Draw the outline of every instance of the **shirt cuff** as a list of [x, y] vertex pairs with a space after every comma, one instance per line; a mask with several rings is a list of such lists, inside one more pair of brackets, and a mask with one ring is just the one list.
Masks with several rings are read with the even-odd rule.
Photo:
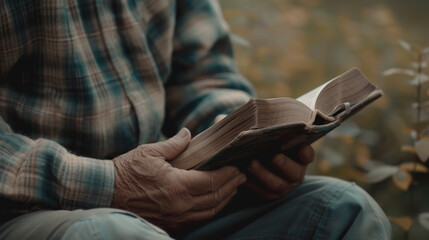
[[109, 207], [111, 203], [114, 189], [114, 165], [112, 160], [101, 160], [77, 156], [66, 152], [59, 154], [64, 154], [66, 159], [58, 167], [57, 176], [61, 183], [60, 190], [60, 203], [61, 209], [72, 209], [83, 208], [85, 209], [101, 207]]

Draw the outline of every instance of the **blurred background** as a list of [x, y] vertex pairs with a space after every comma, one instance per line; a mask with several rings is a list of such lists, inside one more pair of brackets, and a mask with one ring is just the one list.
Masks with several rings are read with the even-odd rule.
[[[219, 0], [225, 17], [233, 33], [235, 53], [240, 70], [255, 86], [259, 97], [263, 98], [289, 96], [294, 98], [355, 66], [360, 68], [369, 79], [384, 90], [384, 96], [380, 99], [323, 139], [314, 144], [317, 155], [309, 170], [311, 174], [328, 175], [354, 181], [367, 190], [382, 207], [392, 221], [394, 239], [426, 239], [429, 234], [424, 221], [419, 221], [419, 214], [429, 212], [429, 176], [424, 169], [419, 173], [412, 173], [412, 181], [405, 186], [400, 183], [409, 175], [389, 177], [368, 184], [367, 177], [372, 168], [381, 165], [396, 166], [416, 159], [415, 150], [402, 146], [412, 144], [411, 130], [415, 121], [416, 109], [411, 106], [416, 98], [416, 87], [409, 84], [412, 77], [405, 75], [384, 76], [383, 72], [392, 67], [412, 68], [416, 61], [415, 57], [397, 43], [402, 40], [425, 47], [429, 46], [429, 0], [371, 0], [349, 1], [319, 0]], [[429, 123], [424, 109], [421, 120], [422, 124]], [[423, 88], [424, 97], [427, 98], [428, 92]], [[429, 72], [425, 66], [424, 71]]]

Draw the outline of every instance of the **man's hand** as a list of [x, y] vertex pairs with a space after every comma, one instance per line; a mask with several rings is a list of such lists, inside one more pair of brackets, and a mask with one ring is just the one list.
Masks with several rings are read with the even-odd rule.
[[314, 157], [314, 151], [311, 146], [305, 146], [296, 153], [296, 159], [292, 159], [284, 154], [280, 153], [274, 156], [271, 162], [271, 166], [268, 168], [257, 160], [253, 160], [247, 167], [252, 176], [252, 180], [249, 180], [245, 185], [248, 189], [254, 192], [263, 198], [269, 200], [280, 198], [301, 184], [304, 178], [307, 165], [313, 161]]
[[[248, 169], [252, 176], [246, 183], [245, 186], [250, 190], [254, 192], [264, 199], [271, 200], [279, 198], [283, 196], [301, 184], [304, 178], [307, 165], [314, 160], [314, 149], [310, 146], [306, 146], [298, 150], [299, 151], [295, 154], [296, 158], [292, 159], [284, 154], [280, 153], [274, 156], [271, 162], [271, 168], [269, 169], [265, 166], [261, 164], [258, 160], [254, 160], [248, 165]], [[217, 123], [227, 116], [226, 114], [220, 114], [215, 119], [214, 123]]]
[[226, 167], [213, 171], [189, 171], [173, 168], [167, 161], [172, 160], [186, 148], [190, 140], [190, 132], [186, 129], [182, 129], [177, 135], [163, 142], [142, 145], [133, 150], [114, 159], [115, 169], [115, 188], [112, 203], [112, 207], [128, 210], [167, 230], [176, 229], [183, 226], [209, 219], [221, 210], [235, 194], [238, 186], [246, 182], [246, 177], [236, 167]]

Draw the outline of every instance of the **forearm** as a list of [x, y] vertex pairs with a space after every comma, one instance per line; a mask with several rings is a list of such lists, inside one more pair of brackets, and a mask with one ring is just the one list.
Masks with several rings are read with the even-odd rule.
[[112, 198], [114, 183], [114, 170], [113, 163], [108, 160], [99, 160], [76, 156], [67, 152], [65, 148], [54, 142], [46, 139], [41, 139], [33, 140], [22, 135], [13, 133], [6, 123], [0, 118], [0, 177], [1, 181], [0, 188], [0, 198], [39, 206], [43, 208], [64, 209], [103, 207], [109, 206]]
[[250, 97], [254, 95], [253, 89], [249, 82], [238, 72], [234, 58], [228, 28], [222, 16], [216, 1], [200, 0], [186, 0], [179, 4], [174, 43], [172, 70], [170, 77], [166, 84], [167, 112], [165, 128], [167, 135], [171, 135], [181, 127], [187, 127], [195, 134], [203, 130], [213, 124], [215, 117], [220, 114], [227, 114], [247, 102]]

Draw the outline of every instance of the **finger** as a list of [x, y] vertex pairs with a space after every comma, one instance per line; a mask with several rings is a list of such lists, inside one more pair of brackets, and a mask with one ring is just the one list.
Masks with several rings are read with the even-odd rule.
[[244, 185], [246, 188], [260, 196], [262, 198], [268, 200], [272, 200], [277, 199], [287, 193], [282, 193], [272, 192], [267, 190], [253, 183], [248, 181]]
[[264, 186], [269, 190], [275, 192], [283, 193], [287, 188], [289, 184], [285, 179], [272, 172], [269, 170], [258, 161], [254, 160], [248, 165], [248, 169], [251, 174]]
[[191, 138], [191, 134], [187, 128], [182, 128], [181, 131], [174, 136], [162, 142], [156, 143], [151, 145], [156, 152], [161, 156], [167, 160], [171, 160], [175, 158], [181, 153], [185, 150], [188, 145]]
[[246, 182], [246, 178], [244, 174], [237, 176], [230, 181], [226, 184], [224, 184], [221, 188], [216, 191], [204, 195], [198, 196], [193, 198], [194, 204], [193, 210], [195, 211], [213, 208], [219, 205], [220, 204], [233, 193], [237, 191], [238, 186]]
[[314, 150], [310, 145], [306, 145], [298, 150], [298, 157], [297, 161], [298, 161], [303, 164], [307, 164], [311, 163], [314, 159], [314, 154], [315, 156]]
[[277, 169], [281, 176], [290, 182], [302, 182], [303, 179], [305, 174], [306, 166], [295, 161], [283, 154], [278, 154], [276, 155], [275, 155], [272, 161], [273, 166]]
[[191, 222], [197, 222], [206, 220], [211, 218], [217, 214], [220, 210], [222, 210], [235, 195], [237, 191], [234, 191], [219, 204], [216, 206], [212, 208], [203, 210], [202, 211], [194, 212], [189, 213], [189, 217], [187, 217], [187, 220]]
[[237, 167], [228, 166], [216, 170], [210, 171], [204, 171], [192, 170], [188, 171], [188, 181], [186, 186], [189, 192], [192, 196], [198, 196], [203, 195], [214, 192], [220, 189], [224, 184], [229, 184], [235, 186], [236, 182], [230, 180], [240, 176], [245, 179], [245, 175], [240, 172]]

